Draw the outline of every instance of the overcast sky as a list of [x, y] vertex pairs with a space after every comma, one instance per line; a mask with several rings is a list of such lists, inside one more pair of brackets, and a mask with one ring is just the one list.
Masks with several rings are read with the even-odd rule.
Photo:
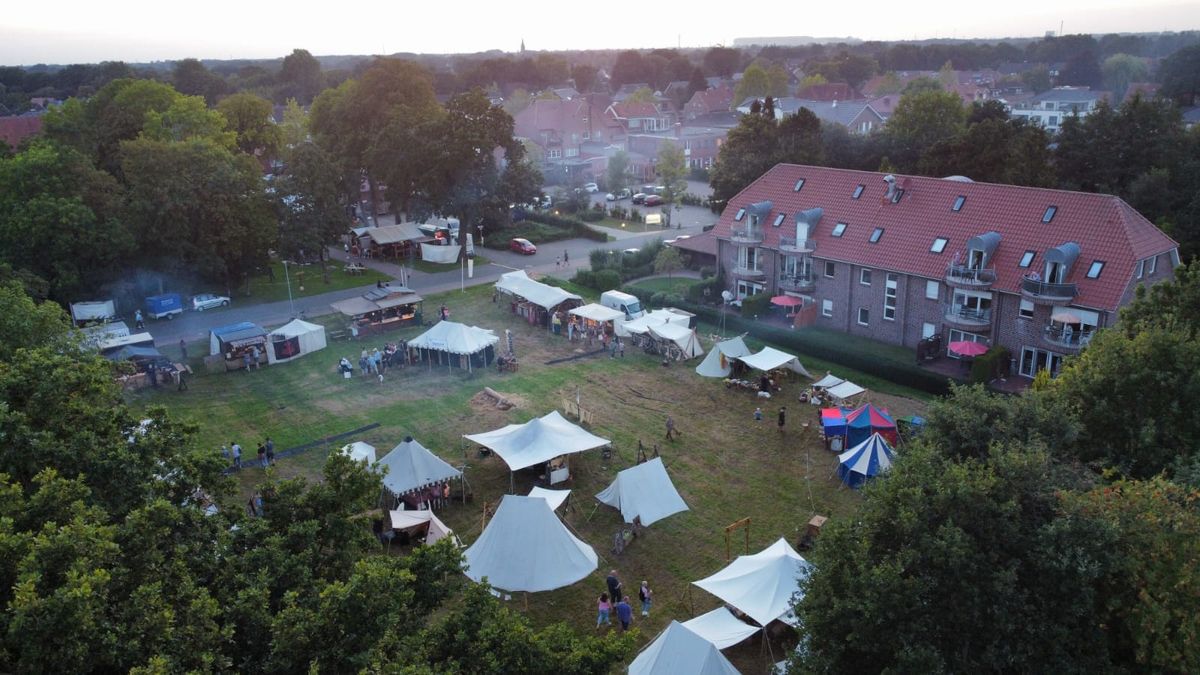
[[317, 55], [409, 52], [454, 53], [518, 49], [523, 38], [529, 50], [653, 48], [666, 46], [703, 47], [731, 43], [736, 37], [801, 35], [888, 40], [947, 37], [994, 38], [1009, 36], [1042, 36], [1047, 30], [1081, 33], [1180, 31], [1200, 28], [1200, 0], [1008, 0], [985, 2], [966, 0], [863, 0], [854, 3], [781, 1], [749, 2], [702, 0], [669, 3], [464, 0], [445, 2], [418, 0], [265, 3], [261, 0], [216, 0], [189, 3], [137, 0], [59, 0], [55, 2], [12, 2], [0, 14], [0, 65], [113, 61], [139, 62], [193, 57], [214, 59], [280, 57], [300, 46]]

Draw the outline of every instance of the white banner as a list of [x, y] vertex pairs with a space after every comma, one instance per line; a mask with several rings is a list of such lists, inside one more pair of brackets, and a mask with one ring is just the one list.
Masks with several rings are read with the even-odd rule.
[[426, 243], [421, 243], [421, 250], [422, 259], [428, 262], [437, 263], [450, 264], [457, 263], [461, 247], [457, 246], [443, 246]]

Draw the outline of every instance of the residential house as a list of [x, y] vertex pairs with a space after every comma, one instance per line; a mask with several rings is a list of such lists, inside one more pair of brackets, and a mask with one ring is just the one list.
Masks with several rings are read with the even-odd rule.
[[718, 241], [719, 271], [739, 298], [760, 293], [794, 295], [811, 307], [814, 325], [914, 348], [923, 339], [941, 336], [942, 342], [971, 341], [1008, 348], [1014, 372], [1031, 379], [1042, 368], [1056, 373], [1064, 357], [1080, 352], [1097, 330], [1114, 324], [1118, 310], [1132, 300], [1137, 286], [1170, 278], [1179, 262], [1178, 245], [1120, 198], [1108, 195], [972, 182], [968, 180], [905, 176], [780, 163], [731, 199], [713, 232]]
[[897, 106], [901, 97], [899, 94], [890, 94], [867, 100], [867, 104], [883, 119], [884, 123], [889, 119]]
[[[783, 97], [774, 100], [775, 115], [777, 119], [794, 114], [802, 108], [806, 108], [815, 114], [821, 121], [841, 125], [853, 133], [868, 133], [882, 126], [885, 120], [865, 99], [849, 101], [818, 101], [788, 97]], [[738, 112], [748, 115], [755, 99], [748, 99], [737, 107]]]
[[728, 133], [728, 128], [697, 127], [677, 125], [672, 134], [634, 134], [629, 136], [627, 146], [631, 158], [630, 169], [635, 176], [649, 178], [654, 177], [654, 164], [663, 146], [672, 145], [682, 149], [689, 169], [709, 169], [715, 161]]
[[548, 90], [558, 98], [562, 100], [571, 100], [580, 98], [581, 94], [574, 87], [565, 87], [553, 88]]
[[624, 130], [627, 134], [666, 131], [671, 130], [675, 124], [676, 116], [669, 106], [661, 102], [650, 103], [646, 102], [633, 103], [629, 102], [615, 102], [605, 110], [605, 116]]
[[15, 150], [22, 141], [41, 132], [43, 120], [41, 114], [25, 114], [27, 115], [7, 116], [0, 117], [0, 143], [6, 143]]
[[1049, 131], [1056, 132], [1060, 129], [1064, 119], [1073, 115], [1084, 117], [1092, 113], [1101, 101], [1106, 101], [1110, 97], [1108, 92], [1092, 90], [1086, 87], [1056, 87], [1020, 103], [1012, 104], [1010, 114], [1014, 118], [1021, 117], [1040, 124]]
[[734, 89], [725, 82], [716, 87], [711, 87], [703, 91], [696, 92], [683, 107], [683, 113], [684, 119], [690, 121], [705, 115], [716, 113], [727, 113], [732, 108]]

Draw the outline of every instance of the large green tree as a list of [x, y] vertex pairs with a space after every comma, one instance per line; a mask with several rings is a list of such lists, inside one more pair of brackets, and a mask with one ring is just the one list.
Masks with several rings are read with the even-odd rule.
[[311, 104], [324, 87], [321, 65], [311, 53], [304, 49], [294, 49], [292, 53], [284, 58], [278, 77], [279, 86], [276, 99], [282, 103], [290, 99], [295, 99], [303, 105]]
[[1164, 59], [1159, 68], [1158, 75], [1162, 84], [1161, 92], [1163, 96], [1172, 98], [1181, 106], [1193, 106], [1200, 93], [1200, 43], [1179, 50]]
[[243, 92], [226, 97], [217, 105], [217, 110], [224, 116], [227, 129], [235, 133], [237, 146], [242, 152], [252, 155], [260, 154], [267, 158], [273, 158], [279, 150], [282, 143], [281, 126], [275, 124], [273, 117], [273, 106], [269, 101], [253, 94]]
[[950, 92], [927, 90], [902, 96], [885, 129], [889, 159], [902, 171], [916, 171], [921, 154], [940, 140], [958, 137], [966, 128], [967, 113], [958, 95]]
[[688, 170], [686, 159], [682, 147], [674, 143], [663, 143], [656, 158], [655, 169], [656, 173], [661, 183], [665, 188], [664, 199], [669, 202], [675, 200], [686, 191]]
[[286, 173], [276, 179], [276, 194], [281, 197], [279, 226], [278, 251], [284, 257], [291, 260], [320, 258], [324, 267], [326, 246], [337, 242], [338, 238], [346, 232], [350, 223], [342, 177], [336, 166], [322, 149], [314, 143], [303, 143], [287, 151]]

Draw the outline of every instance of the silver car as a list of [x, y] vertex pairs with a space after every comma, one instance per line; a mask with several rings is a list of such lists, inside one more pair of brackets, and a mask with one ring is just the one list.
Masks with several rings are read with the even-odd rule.
[[192, 308], [196, 311], [202, 311], [219, 307], [227, 307], [230, 303], [230, 298], [225, 296], [221, 296], [210, 293], [195, 294], [191, 299]]

